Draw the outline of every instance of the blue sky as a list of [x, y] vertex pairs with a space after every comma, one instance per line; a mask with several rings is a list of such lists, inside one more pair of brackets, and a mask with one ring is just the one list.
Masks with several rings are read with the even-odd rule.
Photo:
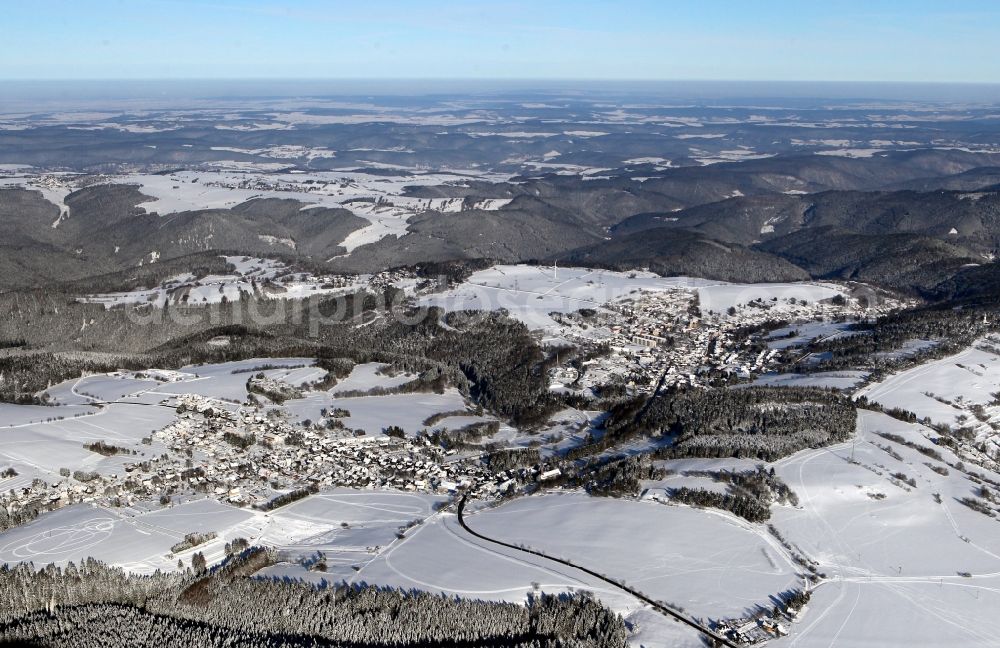
[[16, 0], [4, 3], [0, 17], [0, 79], [233, 78], [340, 78], [663, 79], [1000, 82], [1000, 3], [993, 0], [794, 0], [573, 0], [325, 0], [75, 0]]

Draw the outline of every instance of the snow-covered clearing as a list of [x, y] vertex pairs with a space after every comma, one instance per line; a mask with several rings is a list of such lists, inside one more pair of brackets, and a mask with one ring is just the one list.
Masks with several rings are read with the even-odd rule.
[[803, 300], [811, 303], [831, 298], [844, 292], [838, 285], [810, 282], [743, 284], [732, 284], [715, 282], [711, 285], [698, 287], [700, 305], [703, 310], [724, 313], [731, 307], [744, 306], [754, 301], [775, 302], [773, 310], [780, 312], [790, 299]]
[[434, 415], [468, 408], [466, 400], [455, 388], [448, 388], [442, 394], [432, 393], [417, 393], [337, 398], [324, 393], [309, 393], [305, 398], [286, 401], [285, 408], [293, 414], [294, 420], [319, 420], [321, 409], [341, 408], [350, 411], [350, 416], [340, 419], [349, 429], [362, 429], [368, 434], [380, 434], [386, 427], [397, 426], [412, 435], [427, 427], [423, 422]]
[[180, 540], [182, 536], [131, 520], [117, 512], [82, 504], [67, 507], [45, 515], [31, 522], [0, 534], [0, 563], [33, 562], [40, 567], [49, 563], [64, 565], [70, 561], [78, 562], [89, 556], [121, 567], [133, 567], [146, 561], [154, 560], [169, 552], [170, 547]]
[[[135, 573], [150, 573], [157, 569], [168, 571], [176, 569], [178, 557], [189, 563], [193, 551], [202, 551], [210, 563], [223, 559], [225, 542], [241, 537], [255, 544], [277, 548], [281, 555], [293, 560], [324, 552], [331, 572], [319, 575], [329, 580], [348, 579], [355, 573], [351, 566], [371, 561], [382, 547], [392, 545], [399, 527], [432, 515], [438, 496], [390, 491], [374, 492], [340, 488], [322, 492], [271, 512], [242, 509], [210, 499], [196, 499], [154, 510], [127, 509], [115, 510], [83, 504], [66, 507], [17, 528], [0, 533], [0, 564], [32, 560], [38, 567], [51, 562], [62, 565], [93, 557]], [[218, 534], [213, 541], [172, 555], [169, 548], [193, 532]], [[281, 565], [262, 572], [262, 576], [288, 572], [301, 576], [310, 574], [297, 565]]]
[[523, 322], [531, 329], [551, 330], [558, 327], [549, 313], [571, 313], [584, 308], [599, 309], [613, 302], [642, 293], [683, 289], [698, 293], [702, 310], [724, 315], [730, 306], [744, 306], [757, 299], [767, 302], [775, 313], [790, 312], [789, 300], [814, 302], [842, 294], [842, 289], [834, 284], [811, 283], [737, 284], [687, 277], [660, 277], [654, 273], [641, 271], [621, 272], [585, 268], [520, 265], [498, 265], [471, 275], [467, 281], [452, 289], [420, 298], [421, 304], [439, 306], [447, 310], [491, 310], [506, 309], [511, 316]]
[[[54, 482], [60, 468], [90, 470], [99, 469], [103, 473], [123, 475], [122, 464], [136, 460], [127, 454], [105, 457], [85, 449], [83, 443], [101, 441], [137, 447], [141, 439], [170, 422], [174, 417], [173, 409], [134, 403], [122, 403], [78, 411], [63, 420], [55, 419], [32, 423], [13, 424], [0, 430], [0, 461], [6, 460], [21, 473], [39, 475]], [[48, 407], [53, 418], [59, 416], [69, 407]], [[156, 448], [145, 447], [145, 452], [152, 453]]]
[[[555, 593], [584, 590], [592, 592], [613, 609], [625, 615], [635, 632], [629, 641], [635, 646], [693, 647], [702, 645], [699, 636], [691, 629], [650, 610], [628, 595], [584, 573], [529, 554], [487, 543], [466, 533], [459, 525], [454, 514], [444, 513], [407, 532], [405, 540], [395, 542], [367, 564], [354, 576], [353, 581], [415, 589], [473, 598], [521, 602], [534, 590]], [[469, 523], [479, 522], [483, 516], [470, 516]]]
[[[400, 528], [433, 515], [435, 505], [445, 502], [444, 498], [429, 495], [388, 491], [377, 492], [335, 489], [300, 500], [273, 513], [261, 536], [261, 542], [280, 548], [284, 562], [261, 572], [262, 577], [284, 575], [318, 581], [359, 580], [354, 568], [364, 566], [376, 559], [381, 551], [398, 543], [396, 534]], [[309, 572], [295, 561], [314, 557], [321, 552], [327, 567], [325, 572]]]
[[277, 261], [252, 257], [230, 256], [225, 259], [236, 267], [233, 273], [224, 275], [210, 275], [197, 279], [187, 273], [166, 279], [160, 286], [144, 288], [131, 291], [90, 295], [80, 298], [82, 302], [104, 304], [106, 308], [128, 304], [148, 304], [161, 308], [168, 302], [193, 304], [215, 304], [224, 301], [239, 301], [243, 294], [263, 295], [273, 299], [301, 299], [316, 295], [332, 295], [352, 292], [366, 285], [367, 276], [359, 276], [354, 283], [332, 286], [326, 285], [322, 278], [301, 274], [288, 274], [287, 266]]
[[[305, 208], [316, 206], [347, 209], [356, 215], [369, 221], [370, 225], [350, 233], [341, 244], [349, 252], [362, 245], [375, 242], [389, 235], [402, 236], [407, 232], [407, 220], [413, 215], [447, 202], [454, 211], [463, 202], [459, 199], [428, 199], [406, 196], [406, 186], [462, 185], [471, 180], [498, 182], [509, 179], [508, 175], [465, 170], [432, 172], [416, 169], [395, 176], [369, 174], [354, 168], [334, 171], [299, 173], [242, 173], [238, 171], [181, 171], [168, 175], [138, 174], [110, 177], [107, 182], [138, 185], [142, 193], [152, 198], [140, 205], [148, 211], [163, 215], [176, 212], [206, 209], [227, 209], [252, 199], [267, 198], [292, 199], [305, 203]], [[476, 204], [478, 209], [498, 209], [510, 201], [489, 200]]]
[[558, 175], [570, 175], [593, 176], [612, 170], [607, 167], [593, 167], [582, 165], [563, 163], [558, 163], [547, 161], [538, 161], [528, 160], [523, 162], [523, 166], [536, 171], [551, 171]]
[[[889, 408], [901, 408], [915, 413], [919, 418], [928, 417], [934, 422], [956, 427], [972, 426], [980, 438], [996, 436], [990, 423], [1000, 421], [1000, 406], [996, 405], [994, 394], [1000, 390], [1000, 354], [991, 345], [995, 340], [987, 339], [984, 344], [978, 344], [953, 355], [933, 361], [893, 375], [880, 382], [865, 387], [858, 393]], [[981, 406], [985, 420], [980, 421], [974, 413]]]
[[527, 546], [622, 580], [647, 595], [682, 607], [695, 616], [741, 615], [748, 607], [767, 603], [770, 595], [802, 584], [794, 567], [779, 544], [759, 527], [725, 516], [685, 507], [607, 498], [593, 498], [577, 493], [525, 498], [467, 517], [468, 526], [490, 537]]
[[897, 349], [890, 351], [878, 352], [874, 354], [876, 358], [895, 360], [901, 360], [931, 349], [936, 346], [939, 342], [935, 340], [911, 339], [906, 341]]
[[553, 132], [511, 131], [471, 131], [464, 133], [469, 137], [475, 138], [482, 137], [500, 137], [517, 139], [548, 138], [558, 136], [558, 133]]
[[815, 340], [829, 340], [844, 336], [853, 335], [857, 333], [847, 330], [854, 324], [850, 322], [839, 322], [827, 320], [819, 320], [788, 325], [772, 331], [767, 336], [768, 347], [772, 349], [783, 349], [793, 346], [800, 346]]
[[884, 149], [872, 148], [856, 148], [854, 149], [839, 149], [816, 151], [815, 154], [819, 155], [854, 158], [869, 158], [877, 154], [886, 152]]
[[1000, 578], [977, 579], [972, 582], [910, 579], [905, 577], [883, 580], [859, 578], [832, 583], [818, 589], [812, 598], [804, 618], [797, 624], [791, 624], [791, 636], [772, 642], [773, 647], [820, 647], [835, 646], [882, 648], [886, 647], [911, 648], [915, 647], [934, 648], [944, 646], [987, 647], [996, 645], [996, 632], [1000, 630], [995, 611], [1000, 608]]
[[659, 166], [663, 168], [669, 168], [671, 165], [671, 161], [661, 157], [638, 157], [634, 158], [623, 160], [624, 164], [638, 165], [645, 164], [651, 164]]
[[812, 387], [848, 390], [860, 383], [868, 376], [867, 372], [856, 370], [844, 370], [840, 371], [809, 373], [765, 374], [758, 377], [753, 384], [758, 385], [792, 387]]
[[[772, 522], [789, 541], [818, 565], [828, 579], [819, 585], [802, 623], [793, 624], [791, 637], [775, 642], [775, 646], [888, 646], [993, 645], [1000, 628], [1000, 617], [993, 613], [1000, 602], [1000, 537], [996, 521], [960, 504], [957, 499], [971, 495], [977, 486], [964, 474], [903, 444], [892, 442], [873, 434], [877, 431], [894, 433], [917, 445], [938, 450], [947, 463], [957, 460], [948, 449], [934, 446], [926, 437], [937, 435], [922, 426], [904, 423], [879, 413], [861, 411], [857, 441], [828, 448], [801, 452], [776, 464], [777, 473], [800, 496], [800, 508], [775, 507]], [[899, 472], [916, 481], [914, 488], [891, 476]], [[875, 444], [890, 446], [902, 459], [898, 460]], [[946, 476], [932, 470], [926, 463], [948, 472]], [[940, 493], [940, 504], [932, 494]]]
[[752, 150], [746, 149], [740, 149], [724, 150], [716, 152], [711, 152], [695, 149], [691, 149], [691, 156], [700, 163], [706, 166], [721, 163], [736, 162], [748, 160], [763, 159], [775, 156], [773, 153], [756, 153]]
[[[205, 365], [193, 365], [182, 368], [182, 372], [193, 377], [182, 381], [164, 383], [151, 390], [150, 395], [159, 398], [184, 394], [194, 394], [221, 401], [243, 402], [247, 396], [246, 383], [251, 374], [262, 370], [267, 377], [285, 380], [290, 371], [302, 369], [314, 380], [320, 379], [326, 373], [313, 366], [315, 360], [308, 358], [260, 358], [233, 362]], [[266, 366], [272, 369], [260, 369]]]
[[628, 273], [582, 268], [554, 268], [550, 266], [499, 265], [475, 273], [465, 282], [450, 290], [421, 298], [421, 304], [439, 306], [448, 310], [489, 310], [506, 309], [512, 317], [520, 320], [533, 329], [545, 329], [557, 325], [548, 314], [554, 312], [567, 313], [586, 308], [599, 308], [608, 303], [644, 291], [655, 291], [682, 288], [695, 288], [716, 283], [706, 280], [682, 277], [676, 278], [664, 278], [650, 272], [637, 271]]
[[348, 376], [340, 380], [328, 393], [335, 394], [351, 391], [367, 391], [378, 388], [389, 389], [397, 387], [416, 378], [415, 375], [402, 372], [388, 372], [388, 366], [380, 363], [366, 363], [356, 365]]
[[49, 406], [31, 405], [19, 405], [8, 403], [0, 403], [0, 435], [4, 428], [17, 427], [33, 423], [38, 423], [59, 418], [70, 418], [80, 415], [94, 413], [93, 408], [83, 405], [89, 399], [81, 399], [78, 403], [70, 405]]

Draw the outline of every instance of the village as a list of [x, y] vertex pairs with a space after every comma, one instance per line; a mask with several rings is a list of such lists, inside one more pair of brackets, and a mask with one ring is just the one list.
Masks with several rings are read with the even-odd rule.
[[459, 489], [489, 492], [493, 477], [475, 466], [445, 461], [446, 453], [425, 440], [417, 441], [387, 435], [369, 436], [345, 429], [338, 421], [345, 412], [333, 410], [322, 420], [304, 425], [293, 424], [280, 409], [241, 408], [235, 413], [218, 407], [215, 402], [196, 396], [186, 396], [179, 399], [181, 413], [176, 421], [155, 435], [178, 456], [194, 456], [202, 460], [192, 463], [198, 473], [192, 480], [195, 488], [213, 487], [215, 494], [235, 504], [258, 504], [266, 500], [267, 493], [277, 490], [311, 485], [320, 488], [339, 486], [445, 493], [453, 493]]
[[714, 379], [749, 379], [774, 367], [780, 360], [780, 350], [756, 344], [751, 332], [764, 333], [769, 329], [788, 324], [852, 319], [858, 316], [875, 317], [899, 308], [898, 301], [886, 299], [864, 308], [858, 300], [841, 297], [810, 301], [793, 297], [750, 300], [746, 303], [731, 306], [724, 312], [707, 311], [699, 306], [697, 292], [687, 288], [672, 288], [663, 290], [641, 292], [638, 296], [607, 303], [604, 312], [592, 309], [563, 314], [552, 313], [558, 325], [559, 338], [590, 352], [579, 368], [559, 367], [549, 372], [553, 390], [583, 390], [618, 381], [636, 393], [648, 393], [658, 389], [679, 386], [708, 387]]
[[[495, 474], [483, 467], [475, 453], [446, 451], [426, 435], [376, 434], [347, 429], [341, 420], [349, 415], [333, 407], [315, 421], [291, 421], [287, 410], [275, 404], [304, 396], [299, 388], [261, 376], [247, 382], [247, 403], [226, 403], [190, 394], [177, 396], [161, 404], [176, 408], [178, 418], [143, 441], [148, 446], [156, 445], [158, 457], [147, 451], [117, 471], [77, 471], [57, 479], [39, 479], [2, 497], [9, 514], [34, 507], [56, 508], [81, 501], [120, 507], [151, 499], [166, 504], [176, 498], [200, 492], [239, 506], [260, 507], [292, 490], [348, 487], [446, 494], [468, 493], [491, 499], [558, 476], [558, 469], [544, 464]], [[549, 371], [550, 389], [586, 395], [609, 385], [622, 385], [632, 393], [651, 393], [661, 387], [709, 387], [719, 381], [744, 380], [768, 371], [782, 361], [782, 350], [762, 342], [771, 327], [799, 323], [876, 316], [899, 306], [894, 300], [866, 301], [831, 290], [823, 298], [759, 297], [716, 310], [700, 302], [698, 289], [687, 286], [639, 290], [594, 308], [548, 313], [557, 328], [544, 334], [575, 348], [574, 361], [559, 363]], [[402, 269], [373, 275], [320, 277], [296, 272], [262, 259], [231, 257], [236, 283], [259, 278], [278, 287], [291, 279], [329, 289], [355, 286], [358, 280], [375, 292], [393, 287], [411, 294], [418, 282], [412, 271]], [[445, 282], [428, 282], [416, 294], [443, 289]], [[153, 375], [153, 369], [146, 374], [163, 382], [177, 377]], [[122, 454], [134, 452], [133, 448], [120, 448]], [[212, 346], [229, 342], [212, 339]]]
[[128, 458], [122, 465], [123, 473], [86, 471], [59, 473], [63, 479], [50, 483], [36, 478], [30, 487], [12, 489], [0, 498], [0, 507], [12, 515], [33, 508], [55, 509], [81, 502], [112, 507], [130, 507], [149, 500], [165, 504], [200, 493], [234, 505], [268, 509], [286, 502], [289, 493], [307, 493], [336, 487], [430, 493], [451, 496], [467, 493], [483, 498], [500, 498], [522, 485], [559, 477], [559, 469], [544, 465], [499, 471], [495, 475], [479, 463], [479, 456], [460, 455], [433, 445], [426, 434], [409, 439], [391, 430], [378, 436], [344, 428], [338, 419], [349, 414], [342, 410], [330, 410], [321, 421], [292, 423], [282, 408], [234, 404], [187, 393], [169, 401], [178, 411], [175, 420], [143, 440], [143, 446], [161, 446], [168, 451], [146, 459], [147, 452], [140, 459], [134, 450], [101, 443], [93, 446], [93, 451], [110, 456], [123, 455]]

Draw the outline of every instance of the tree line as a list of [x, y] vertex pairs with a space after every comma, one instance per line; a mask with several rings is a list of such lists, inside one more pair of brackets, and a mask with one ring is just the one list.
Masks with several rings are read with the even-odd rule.
[[[424, 646], [502, 648], [626, 648], [625, 622], [589, 596], [531, 596], [527, 605], [470, 600], [426, 593], [360, 585], [316, 586], [300, 583], [247, 577], [275, 559], [269, 552], [251, 548], [201, 576], [192, 571], [136, 576], [89, 559], [78, 565], [35, 567], [26, 564], [0, 567], [0, 642], [18, 641], [60, 646], [120, 646], [145, 645], [198, 646], [331, 646], [359, 648]], [[159, 638], [149, 645], [148, 636]]]

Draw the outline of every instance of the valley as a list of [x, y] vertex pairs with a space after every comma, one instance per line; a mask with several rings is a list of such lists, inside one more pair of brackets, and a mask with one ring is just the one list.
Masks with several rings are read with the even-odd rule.
[[20, 593], [0, 613], [0, 640], [126, 618], [138, 628], [230, 638], [253, 627], [254, 640], [315, 645], [825, 646], [993, 645], [1000, 570], [1000, 340], [996, 270], [1000, 146], [993, 103], [849, 97], [715, 100], [622, 85], [601, 90], [290, 97], [232, 95], [194, 103], [157, 96], [100, 109], [82, 98], [53, 111], [0, 101], [0, 560], [0, 589]]

